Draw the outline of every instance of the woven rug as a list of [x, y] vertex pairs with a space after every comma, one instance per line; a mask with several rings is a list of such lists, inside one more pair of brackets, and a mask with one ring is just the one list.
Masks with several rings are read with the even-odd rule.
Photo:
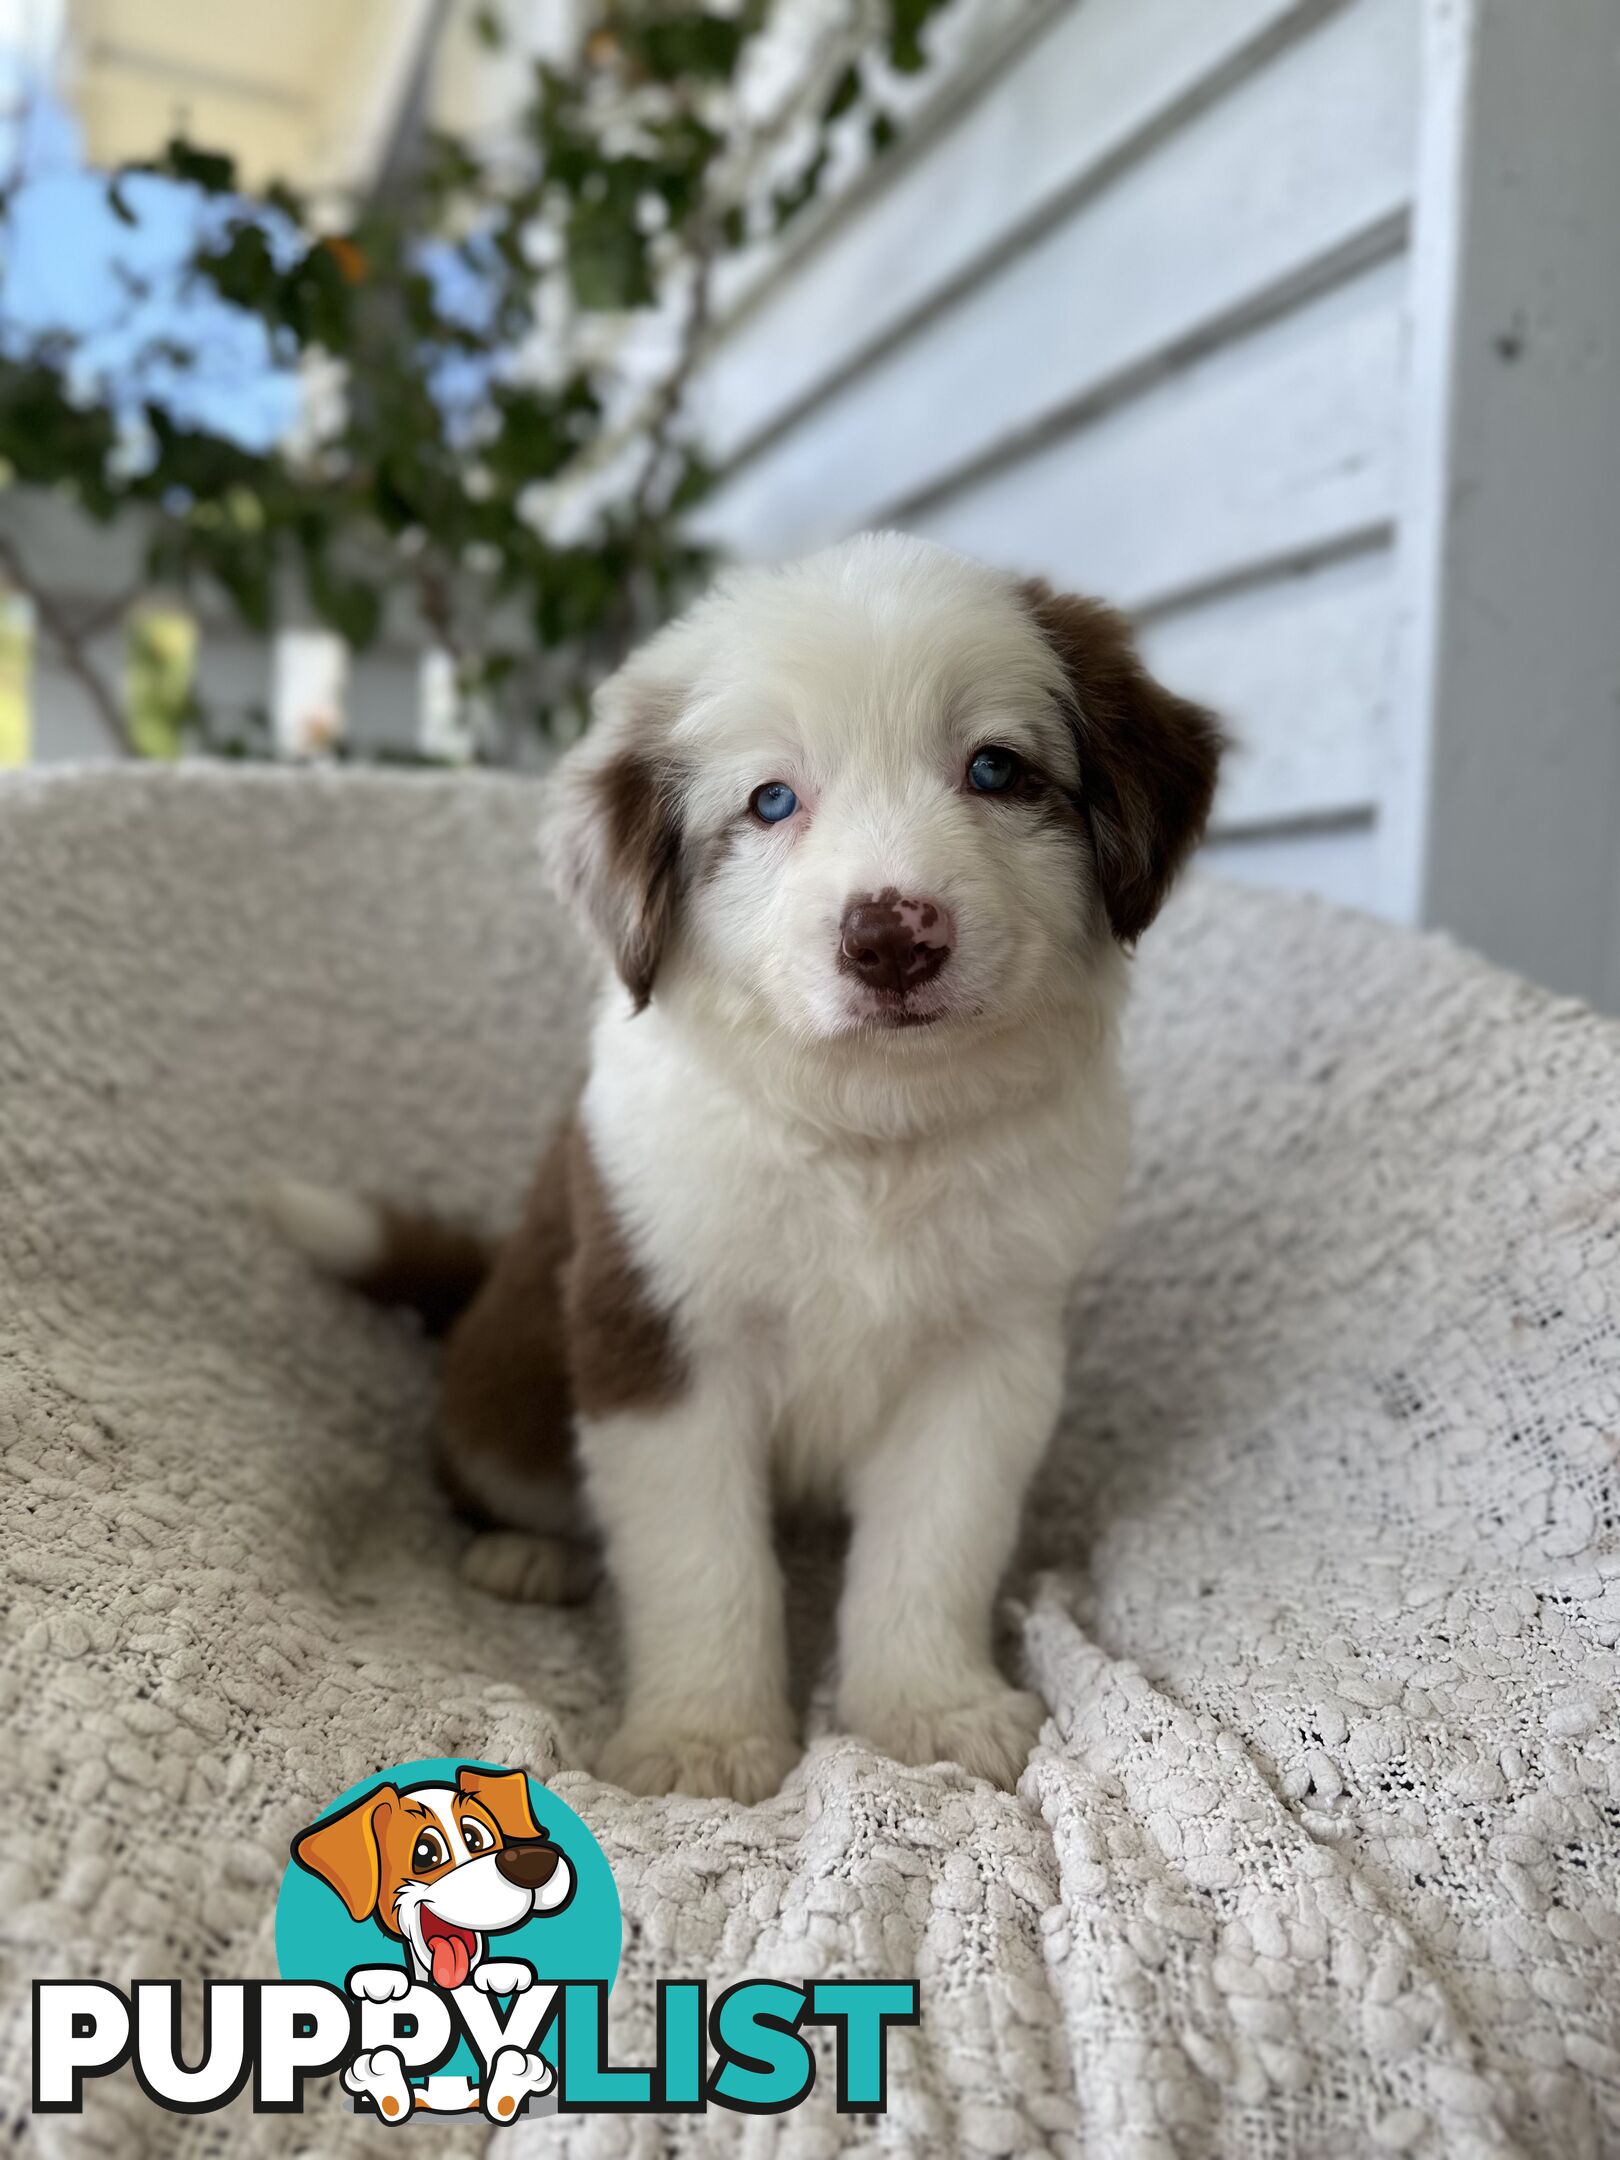
[[792, 2117], [563, 2118], [453, 2134], [515, 2156], [757, 2150], [1152, 2156], [1593, 2156], [1620, 2151], [1620, 1465], [1620, 1030], [1451, 950], [1317, 905], [1193, 880], [1143, 944], [1131, 1036], [1139, 1147], [1125, 1217], [1074, 1302], [1071, 1396], [1005, 1601], [1007, 1657], [1054, 1712], [1016, 1794], [944, 1769], [900, 1769], [827, 1728], [821, 1682], [837, 1553], [812, 1539], [791, 1550], [795, 1637], [813, 1739], [803, 1766], [766, 1806], [629, 1799], [586, 1772], [619, 1686], [610, 1599], [567, 1612], [497, 1606], [457, 1580], [458, 1530], [433, 1493], [422, 1454], [434, 1355], [400, 1320], [346, 1299], [277, 1245], [243, 1197], [267, 1169], [341, 1180], [496, 1223], [508, 1217], [578, 1057], [585, 974], [536, 881], [531, 788], [518, 781], [194, 772], [10, 780], [0, 791], [0, 1438], [4, 1472], [0, 2116], [16, 2150], [133, 2156], [361, 2152], [393, 2134], [343, 2112], [334, 2079], [302, 2116], [163, 2116], [125, 2075], [89, 2083], [82, 2117], [28, 2118], [31, 1978], [273, 1976], [272, 1906], [290, 1835], [353, 1779], [400, 1757], [463, 1753], [529, 1766], [588, 1820], [616, 1871], [628, 1924], [612, 2041], [618, 2061], [649, 2059], [655, 1977], [917, 1976], [922, 2022], [893, 2036], [887, 2114], [839, 2116], [828, 2074]]

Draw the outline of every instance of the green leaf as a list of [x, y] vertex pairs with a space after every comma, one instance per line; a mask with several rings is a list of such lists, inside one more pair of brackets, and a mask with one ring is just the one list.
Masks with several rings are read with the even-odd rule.
[[851, 64], [838, 79], [822, 108], [823, 125], [833, 123], [852, 107], [860, 95], [861, 75], [857, 66]]
[[698, 505], [711, 490], [717, 476], [714, 468], [697, 455], [689, 454], [669, 498], [667, 509], [669, 515], [679, 515]]
[[797, 181], [775, 191], [772, 198], [776, 231], [780, 231], [799, 214], [815, 198], [829, 160], [829, 152], [824, 143]]
[[901, 73], [917, 73], [927, 65], [928, 56], [920, 36], [928, 21], [941, 7], [943, 0], [889, 0], [890, 28], [888, 51], [891, 64]]
[[234, 194], [238, 191], [235, 158], [223, 153], [202, 150], [181, 136], [175, 136], [166, 144], [158, 169], [174, 179], [194, 185], [208, 195]]
[[604, 312], [625, 311], [649, 305], [655, 297], [648, 264], [647, 241], [630, 215], [610, 201], [577, 200], [569, 217], [567, 237], [569, 271], [575, 297], [582, 308]]
[[265, 190], [264, 203], [269, 210], [296, 226], [303, 225], [308, 214], [303, 196], [284, 181], [275, 180]]
[[245, 218], [232, 224], [222, 243], [199, 254], [195, 263], [199, 274], [211, 282], [222, 299], [256, 314], [270, 313], [276, 304], [282, 279], [263, 226]]
[[614, 24], [625, 48], [654, 77], [668, 81], [684, 77], [712, 81], [730, 80], [750, 31], [740, 19], [697, 11], [680, 11], [653, 16], [641, 21]]

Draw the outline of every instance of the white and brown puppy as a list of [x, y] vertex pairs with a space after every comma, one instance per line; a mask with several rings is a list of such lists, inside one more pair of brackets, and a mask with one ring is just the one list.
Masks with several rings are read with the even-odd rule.
[[634, 658], [598, 695], [596, 724], [553, 781], [543, 837], [560, 886], [613, 960], [620, 982], [599, 1009], [586, 1088], [541, 1174], [522, 1226], [498, 1252], [341, 1196], [283, 1187], [277, 1212], [299, 1243], [361, 1287], [450, 1318], [441, 1461], [453, 1493], [498, 1529], [472, 1547], [473, 1578], [520, 1596], [578, 1589], [576, 1471], [623, 1601], [629, 1700], [599, 1768], [633, 1790], [768, 1795], [796, 1758], [771, 1510], [777, 1494], [832, 1495], [854, 1518], [840, 1620], [837, 1713], [843, 1725], [908, 1763], [949, 1758], [1004, 1784], [1019, 1775], [1043, 1711], [996, 1670], [991, 1647], [993, 1598], [1060, 1401], [1069, 1286], [1110, 1222], [1126, 1167], [1127, 1118], [1116, 1049], [1127, 958], [1206, 821], [1222, 742], [1216, 722], [1148, 676], [1118, 615], [899, 536], [860, 538], [787, 568], [738, 572]]

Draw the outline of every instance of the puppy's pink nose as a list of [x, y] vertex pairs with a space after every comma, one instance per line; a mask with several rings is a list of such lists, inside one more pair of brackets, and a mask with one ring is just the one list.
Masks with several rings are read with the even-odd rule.
[[954, 926], [948, 909], [940, 902], [926, 897], [903, 897], [892, 887], [875, 896], [857, 897], [846, 905], [840, 929], [840, 971], [855, 976], [873, 990], [903, 997], [936, 975], [949, 956], [954, 938]]

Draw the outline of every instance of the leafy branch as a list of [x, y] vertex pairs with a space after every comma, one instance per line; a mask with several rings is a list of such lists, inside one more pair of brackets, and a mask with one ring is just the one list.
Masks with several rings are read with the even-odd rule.
[[[93, 522], [143, 521], [142, 588], [189, 600], [211, 592], [253, 633], [312, 618], [362, 652], [386, 633], [448, 651], [466, 707], [496, 716], [484, 753], [582, 712], [594, 681], [705, 577], [709, 562], [684, 525], [710, 478], [689, 414], [689, 390], [711, 332], [719, 264], [800, 219], [863, 135], [879, 154], [894, 137], [890, 84], [924, 64], [923, 27], [944, 0], [834, 0], [816, 37], [785, 72], [765, 0], [725, 13], [687, 0], [597, 0], [569, 64], [532, 63], [520, 107], [495, 143], [433, 131], [420, 143], [404, 186], [354, 204], [333, 224], [286, 182], [247, 192], [228, 153], [175, 138], [153, 159], [108, 176], [111, 215], [138, 228], [160, 186], [195, 205], [196, 237], [174, 269], [166, 316], [147, 277], [126, 279], [129, 320], [159, 324], [99, 374], [88, 338], [25, 336], [0, 313], [0, 479], [66, 496]], [[301, 420], [272, 449], [253, 449], [199, 416], [212, 321], [255, 326], [273, 368], [301, 390]], [[39, 585], [10, 541], [0, 543], [4, 579], [33, 601], [41, 630], [82, 685], [119, 748], [133, 748], [128, 720], [91, 647], [97, 629]], [[0, 188], [0, 248], [27, 190], [25, 174]], [[501, 19], [485, 8], [473, 26], [486, 46], [506, 43]], [[216, 716], [197, 714], [200, 739], [217, 740]], [[783, 85], [768, 102], [759, 86], [773, 72]]]

